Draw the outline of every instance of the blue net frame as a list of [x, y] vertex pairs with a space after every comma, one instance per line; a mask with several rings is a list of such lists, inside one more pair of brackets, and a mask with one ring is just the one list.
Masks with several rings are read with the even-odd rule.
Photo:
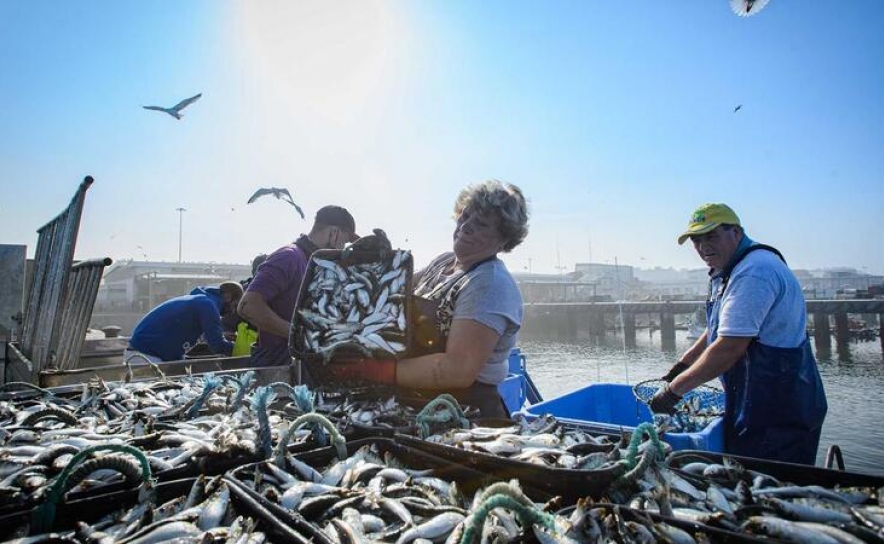
[[[676, 406], [676, 410], [692, 416], [723, 416], [725, 411], [725, 397], [723, 389], [707, 385], [701, 385], [684, 395], [683, 399]], [[637, 383], [632, 389], [635, 397], [648, 406], [653, 397], [667, 382], [661, 379], [652, 379]]]

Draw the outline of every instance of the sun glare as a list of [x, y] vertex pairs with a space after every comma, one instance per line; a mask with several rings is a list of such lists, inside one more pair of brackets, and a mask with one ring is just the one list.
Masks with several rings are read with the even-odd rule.
[[403, 48], [397, 46], [403, 38], [391, 4], [378, 1], [331, 3], [320, 1], [281, 1], [243, 2], [240, 6], [240, 17], [245, 45], [253, 73], [262, 79], [264, 84], [292, 113], [318, 115], [341, 122], [357, 117], [365, 105], [382, 99], [388, 82], [392, 77]]

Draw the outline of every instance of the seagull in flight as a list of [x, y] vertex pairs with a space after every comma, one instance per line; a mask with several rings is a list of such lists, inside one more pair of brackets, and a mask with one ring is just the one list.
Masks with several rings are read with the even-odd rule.
[[729, 0], [731, 8], [735, 14], [741, 17], [747, 17], [753, 15], [763, 9], [768, 4], [769, 0]]
[[254, 202], [259, 198], [266, 195], [271, 195], [292, 205], [304, 220], [305, 219], [305, 215], [301, 208], [294, 201], [288, 190], [285, 188], [278, 188], [272, 187], [270, 188], [260, 188], [248, 199], [248, 205]]
[[742, 105], [740, 104], [736, 106], [733, 111], [735, 113], [741, 109], [742, 107]]
[[184, 115], [179, 112], [196, 101], [201, 97], [201, 93], [198, 94], [183, 100], [171, 108], [166, 108], [158, 106], [143, 106], [144, 109], [164, 112], [179, 120]]

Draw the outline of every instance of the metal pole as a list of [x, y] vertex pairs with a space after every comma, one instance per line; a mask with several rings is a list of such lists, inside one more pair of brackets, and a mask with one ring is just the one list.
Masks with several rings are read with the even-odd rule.
[[179, 234], [178, 263], [182, 263], [182, 243], [183, 221], [183, 212], [188, 211], [184, 208], [180, 207], [175, 210], [179, 212]]

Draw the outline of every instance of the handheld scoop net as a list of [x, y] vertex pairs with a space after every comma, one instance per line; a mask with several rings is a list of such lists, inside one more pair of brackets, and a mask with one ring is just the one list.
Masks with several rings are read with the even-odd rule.
[[[725, 411], [725, 398], [723, 390], [709, 385], [701, 385], [686, 394], [680, 402], [675, 407], [677, 411], [692, 417], [716, 417], [723, 416]], [[633, 393], [638, 400], [649, 406], [653, 397], [667, 382], [661, 379], [653, 379], [640, 382], [633, 386]]]

